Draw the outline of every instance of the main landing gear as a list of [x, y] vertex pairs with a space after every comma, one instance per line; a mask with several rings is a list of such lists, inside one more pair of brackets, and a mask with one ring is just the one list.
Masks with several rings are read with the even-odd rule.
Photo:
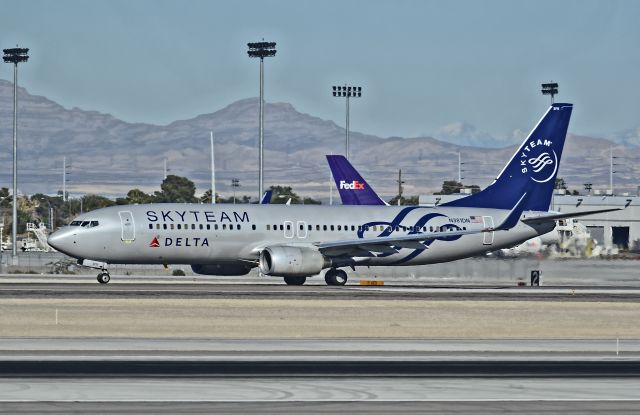
[[110, 276], [108, 272], [109, 271], [104, 270], [103, 271], [99, 273], [97, 277], [97, 281], [102, 284], [107, 284], [110, 280]]
[[325, 272], [325, 281], [327, 285], [337, 285], [341, 286], [346, 284], [347, 280], [347, 273], [343, 270], [333, 268], [330, 269]]

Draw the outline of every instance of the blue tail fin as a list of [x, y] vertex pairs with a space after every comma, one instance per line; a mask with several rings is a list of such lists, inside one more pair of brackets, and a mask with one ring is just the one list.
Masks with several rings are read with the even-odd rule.
[[326, 155], [327, 159], [339, 192], [343, 205], [387, 205], [375, 192], [345, 157], [340, 155]]
[[506, 209], [512, 209], [525, 194], [524, 210], [541, 211], [548, 211], [550, 204], [571, 114], [573, 105], [564, 103], [555, 103], [550, 107], [498, 176], [494, 182], [482, 191], [463, 198], [446, 203], [440, 206], [479, 207]]
[[266, 191], [265, 191], [259, 203], [260, 204], [270, 204], [271, 202], [272, 195], [273, 191], [272, 190], [268, 190]]

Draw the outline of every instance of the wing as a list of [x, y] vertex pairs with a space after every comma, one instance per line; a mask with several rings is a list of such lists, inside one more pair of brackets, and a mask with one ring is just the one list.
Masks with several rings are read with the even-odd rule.
[[389, 237], [368, 238], [327, 242], [320, 243], [316, 245], [321, 253], [329, 257], [344, 256], [361, 256], [363, 257], [372, 256], [372, 253], [386, 253], [390, 254], [397, 253], [399, 248], [421, 249], [423, 250], [428, 248], [421, 242], [440, 238], [460, 236], [493, 231], [493, 227], [481, 229], [458, 231], [427, 232], [418, 234]]

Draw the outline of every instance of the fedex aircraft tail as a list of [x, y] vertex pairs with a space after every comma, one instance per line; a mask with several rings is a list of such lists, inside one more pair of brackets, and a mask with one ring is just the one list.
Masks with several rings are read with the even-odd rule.
[[340, 155], [326, 155], [334, 179], [338, 188], [343, 205], [388, 205], [375, 192], [345, 157]]
[[444, 206], [469, 207], [481, 207], [503, 209], [512, 209], [516, 204], [521, 203], [523, 210], [540, 211], [548, 211], [550, 204], [571, 114], [573, 105], [564, 103], [555, 103], [550, 107], [492, 184], [482, 191], [460, 199], [440, 205]]

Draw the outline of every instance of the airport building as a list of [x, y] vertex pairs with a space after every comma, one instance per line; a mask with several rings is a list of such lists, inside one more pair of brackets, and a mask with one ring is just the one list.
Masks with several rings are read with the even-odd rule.
[[[589, 210], [594, 210], [618, 207], [626, 207], [623, 211], [598, 214], [576, 218], [590, 230], [591, 237], [597, 241], [599, 245], [606, 247], [617, 247], [624, 250], [640, 250], [640, 196], [598, 194], [584, 195], [576, 195], [554, 194], [552, 201], [551, 210], [568, 213]], [[454, 194], [450, 195], [420, 195], [418, 204], [428, 206], [439, 205], [455, 199], [467, 196], [469, 194]]]

